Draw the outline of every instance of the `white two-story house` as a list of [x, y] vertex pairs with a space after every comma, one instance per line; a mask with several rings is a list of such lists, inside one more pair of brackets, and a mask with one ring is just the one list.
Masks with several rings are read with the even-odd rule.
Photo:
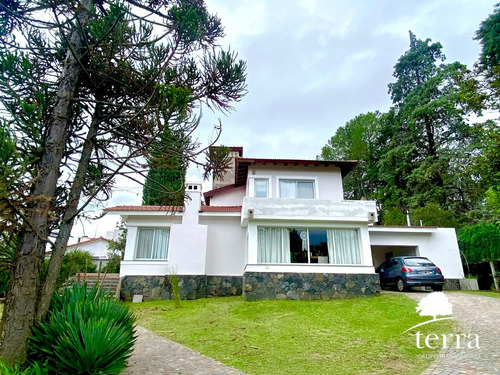
[[120, 214], [127, 224], [128, 234], [124, 260], [121, 265], [122, 292], [125, 299], [139, 293], [147, 299], [171, 298], [170, 274], [178, 277], [182, 298], [196, 298], [212, 295], [242, 295], [248, 300], [271, 298], [294, 299], [318, 299], [372, 295], [380, 290], [378, 276], [373, 268], [391, 255], [412, 255], [429, 256], [439, 265], [448, 279], [464, 278], [454, 229], [419, 227], [382, 227], [373, 225], [377, 220], [376, 202], [363, 200], [349, 201], [343, 199], [342, 179], [356, 166], [357, 161], [339, 161], [245, 158], [241, 147], [231, 147], [231, 164], [223, 179], [214, 179], [212, 191], [202, 193], [200, 183], [186, 183], [186, 190], [189, 198], [183, 207], [123, 206], [109, 208], [109, 212]]

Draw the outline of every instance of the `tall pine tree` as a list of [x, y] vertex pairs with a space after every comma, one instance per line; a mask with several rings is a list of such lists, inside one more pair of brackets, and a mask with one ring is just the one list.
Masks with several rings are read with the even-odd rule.
[[184, 201], [185, 187], [184, 185], [186, 172], [185, 158], [183, 154], [186, 148], [185, 144], [190, 141], [181, 131], [175, 132], [166, 127], [157, 141], [152, 146], [150, 152], [149, 165], [149, 169], [143, 188], [142, 205], [169, 206], [182, 206]]

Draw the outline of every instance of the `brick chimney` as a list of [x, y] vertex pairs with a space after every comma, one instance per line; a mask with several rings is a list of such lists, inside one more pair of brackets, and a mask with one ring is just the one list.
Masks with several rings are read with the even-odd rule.
[[[234, 184], [235, 183], [236, 169], [236, 159], [243, 156], [243, 147], [226, 147], [230, 150], [228, 156], [230, 160], [228, 167], [221, 178], [217, 178], [214, 176], [212, 184], [212, 189], [215, 189]], [[214, 146], [210, 149], [219, 148], [216, 146]]]

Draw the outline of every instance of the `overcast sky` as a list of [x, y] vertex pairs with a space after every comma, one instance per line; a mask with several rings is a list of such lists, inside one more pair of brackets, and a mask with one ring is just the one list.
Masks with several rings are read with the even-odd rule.
[[[225, 28], [226, 36], [220, 43], [225, 48], [229, 47], [247, 62], [248, 93], [229, 115], [215, 114], [206, 109], [197, 136], [201, 144], [206, 144], [212, 133], [211, 129], [219, 117], [224, 125], [219, 144], [244, 147], [244, 156], [255, 157], [314, 159], [337, 128], [361, 113], [378, 110], [384, 112], [391, 104], [387, 89], [387, 84], [393, 81], [393, 68], [398, 59], [409, 47], [409, 29], [419, 38], [441, 43], [448, 62], [458, 61], [471, 67], [478, 57], [480, 46], [473, 38], [480, 23], [491, 13], [497, 0], [421, 0], [417, 1], [347, 0], [206, 0], [208, 10], [219, 15]], [[142, 188], [120, 183], [119, 189], [108, 203], [108, 207], [123, 204], [140, 204]], [[86, 225], [86, 234], [91, 236], [104, 234], [106, 230], [112, 230], [117, 217], [111, 217], [97, 225]], [[73, 234], [82, 234], [82, 224], [77, 224]], [[194, 168], [190, 168], [188, 176], [201, 174]]]

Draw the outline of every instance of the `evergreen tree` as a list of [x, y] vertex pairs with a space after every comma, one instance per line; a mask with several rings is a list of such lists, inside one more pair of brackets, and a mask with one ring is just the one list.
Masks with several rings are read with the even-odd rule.
[[150, 150], [149, 163], [149, 169], [143, 189], [142, 205], [173, 206], [182, 206], [184, 202], [184, 195], [185, 193], [184, 184], [186, 172], [185, 158], [183, 155], [185, 144], [190, 141], [180, 132], [174, 133], [171, 129], [166, 128], [157, 141], [154, 142]]
[[[89, 0], [41, 1], [14, 0], [1, 3], [0, 10], [0, 98], [1, 103], [0, 136], [4, 141], [0, 147], [0, 232], [6, 231], [16, 242], [16, 257], [11, 268], [11, 277], [1, 324], [0, 355], [10, 364], [24, 361], [26, 353], [26, 341], [34, 322], [45, 315], [55, 286], [73, 223], [89, 204], [109, 197], [115, 176], [120, 173], [129, 178], [142, 171], [143, 162], [150, 147], [167, 128], [179, 129], [188, 134], [198, 126], [200, 118], [195, 115], [203, 104], [220, 111], [231, 111], [231, 103], [240, 99], [245, 93], [245, 62], [237, 60], [236, 53], [220, 49], [218, 41], [224, 34], [220, 19], [208, 12], [202, 0], [144, 1]], [[191, 142], [181, 155], [194, 163], [200, 150]], [[41, 279], [45, 250], [49, 243], [52, 248], [52, 254], [45, 279]]]
[[322, 149], [321, 155], [318, 157], [324, 160], [358, 160], [358, 165], [343, 180], [344, 195], [346, 199], [373, 199], [374, 197], [377, 180], [375, 167], [376, 163], [376, 139], [379, 133], [381, 124], [381, 114], [378, 112], [371, 112], [357, 116], [338, 129], [335, 134]]
[[385, 118], [379, 140], [382, 147], [378, 166], [379, 176], [387, 183], [387, 187], [378, 198], [387, 206], [397, 206], [404, 211], [410, 208], [422, 207], [429, 203], [435, 203], [444, 209], [452, 209], [462, 213], [471, 207], [470, 195], [467, 194], [474, 182], [468, 175], [460, 173], [465, 167], [464, 163], [471, 163], [466, 156], [473, 151], [473, 129], [465, 122], [466, 111], [461, 104], [460, 89], [458, 77], [466, 69], [461, 63], [437, 64], [445, 59], [441, 51], [442, 47], [440, 43], [431, 43], [430, 39], [423, 41], [410, 32], [410, 48], [398, 61], [393, 72], [397, 80], [388, 86], [394, 105]]

